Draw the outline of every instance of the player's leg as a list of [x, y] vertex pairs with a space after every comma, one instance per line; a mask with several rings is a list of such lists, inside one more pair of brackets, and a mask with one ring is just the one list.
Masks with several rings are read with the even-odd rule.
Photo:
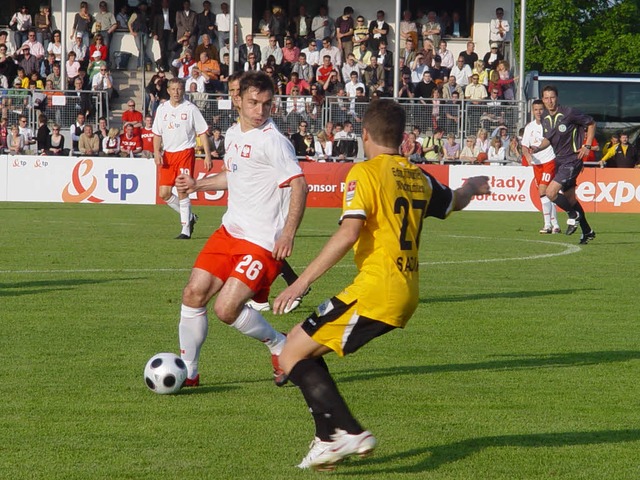
[[[578, 223], [581, 229], [581, 233], [580, 244], [586, 244], [595, 238], [596, 234], [588, 222], [582, 206], [575, 195], [575, 184], [574, 186], [565, 190], [564, 195], [568, 198], [570, 202], [573, 201], [574, 209], [577, 215], [574, 221]], [[578, 227], [575, 225], [574, 229]]]
[[554, 203], [549, 198], [547, 195], [547, 188], [553, 177], [555, 170], [554, 162], [550, 162], [540, 165], [534, 165], [534, 176], [538, 187], [541, 203], [544, 222], [544, 227], [540, 231], [540, 233], [548, 234], [549, 233], [560, 233], [561, 231], [557, 219], [557, 211]]
[[198, 386], [199, 380], [198, 365], [201, 347], [206, 339], [208, 331], [207, 303], [223, 285], [223, 281], [210, 273], [199, 268], [193, 268], [188, 282], [183, 291], [180, 321], [179, 326], [179, 339], [181, 356], [187, 366], [188, 373], [187, 386]]
[[[192, 235], [197, 218], [192, 212], [191, 207], [191, 202], [188, 194], [179, 192], [178, 194], [180, 219], [182, 228], [181, 233], [177, 238], [180, 239], [190, 239]], [[181, 174], [189, 175], [193, 175], [195, 167], [195, 149], [189, 149], [184, 151], [173, 154], [174, 158], [172, 160], [176, 167], [176, 177]]]

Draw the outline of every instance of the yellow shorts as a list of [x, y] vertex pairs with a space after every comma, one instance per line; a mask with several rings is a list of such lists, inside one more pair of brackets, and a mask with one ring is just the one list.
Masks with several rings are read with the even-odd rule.
[[359, 315], [357, 311], [357, 302], [347, 304], [334, 297], [318, 307], [318, 311], [314, 313], [302, 323], [302, 329], [315, 341], [333, 350], [340, 356], [353, 353], [372, 340], [396, 328], [391, 325]]

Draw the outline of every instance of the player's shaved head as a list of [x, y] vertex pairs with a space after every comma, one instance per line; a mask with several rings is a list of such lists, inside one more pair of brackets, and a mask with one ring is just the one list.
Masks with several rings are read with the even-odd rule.
[[396, 101], [385, 99], [380, 99], [369, 104], [362, 121], [362, 127], [368, 131], [373, 141], [379, 145], [394, 149], [398, 149], [401, 145], [405, 128], [406, 116], [404, 109]]

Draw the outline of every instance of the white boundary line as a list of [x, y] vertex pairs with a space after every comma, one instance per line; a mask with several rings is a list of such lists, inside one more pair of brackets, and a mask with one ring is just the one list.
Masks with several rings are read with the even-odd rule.
[[[486, 263], [543, 259], [548, 258], [573, 254], [577, 253], [582, 250], [578, 245], [574, 245], [562, 243], [541, 240], [521, 239], [505, 239], [490, 237], [471, 236], [445, 235], [446, 237], [464, 239], [491, 240], [503, 240], [559, 246], [563, 246], [564, 250], [557, 253], [553, 253], [513, 257], [495, 258], [464, 260], [441, 261], [431, 262], [419, 262], [423, 266], [433, 265], [467, 264], [480, 263]], [[112, 268], [110, 269], [70, 269], [48, 270], [24, 269], [26, 270], [0, 270], [0, 274], [40, 274], [95, 273], [166, 273], [187, 272], [191, 270], [190, 268], [146, 268], [132, 269]], [[353, 267], [353, 264], [339, 264], [334, 267]], [[293, 266], [297, 269], [302, 269], [307, 266]]]

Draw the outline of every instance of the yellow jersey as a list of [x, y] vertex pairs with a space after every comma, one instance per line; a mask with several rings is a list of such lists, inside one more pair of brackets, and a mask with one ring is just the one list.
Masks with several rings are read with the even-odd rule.
[[365, 221], [359, 237], [354, 246], [355, 262], [359, 272], [353, 283], [336, 297], [347, 304], [356, 301], [357, 314], [398, 327], [404, 327], [417, 307], [419, 298], [419, 242], [424, 218], [428, 216], [446, 218], [453, 209], [454, 196], [452, 190], [440, 183], [404, 157], [396, 155], [380, 155], [365, 162], [354, 165], [347, 176], [341, 221], [346, 218], [361, 218]]

